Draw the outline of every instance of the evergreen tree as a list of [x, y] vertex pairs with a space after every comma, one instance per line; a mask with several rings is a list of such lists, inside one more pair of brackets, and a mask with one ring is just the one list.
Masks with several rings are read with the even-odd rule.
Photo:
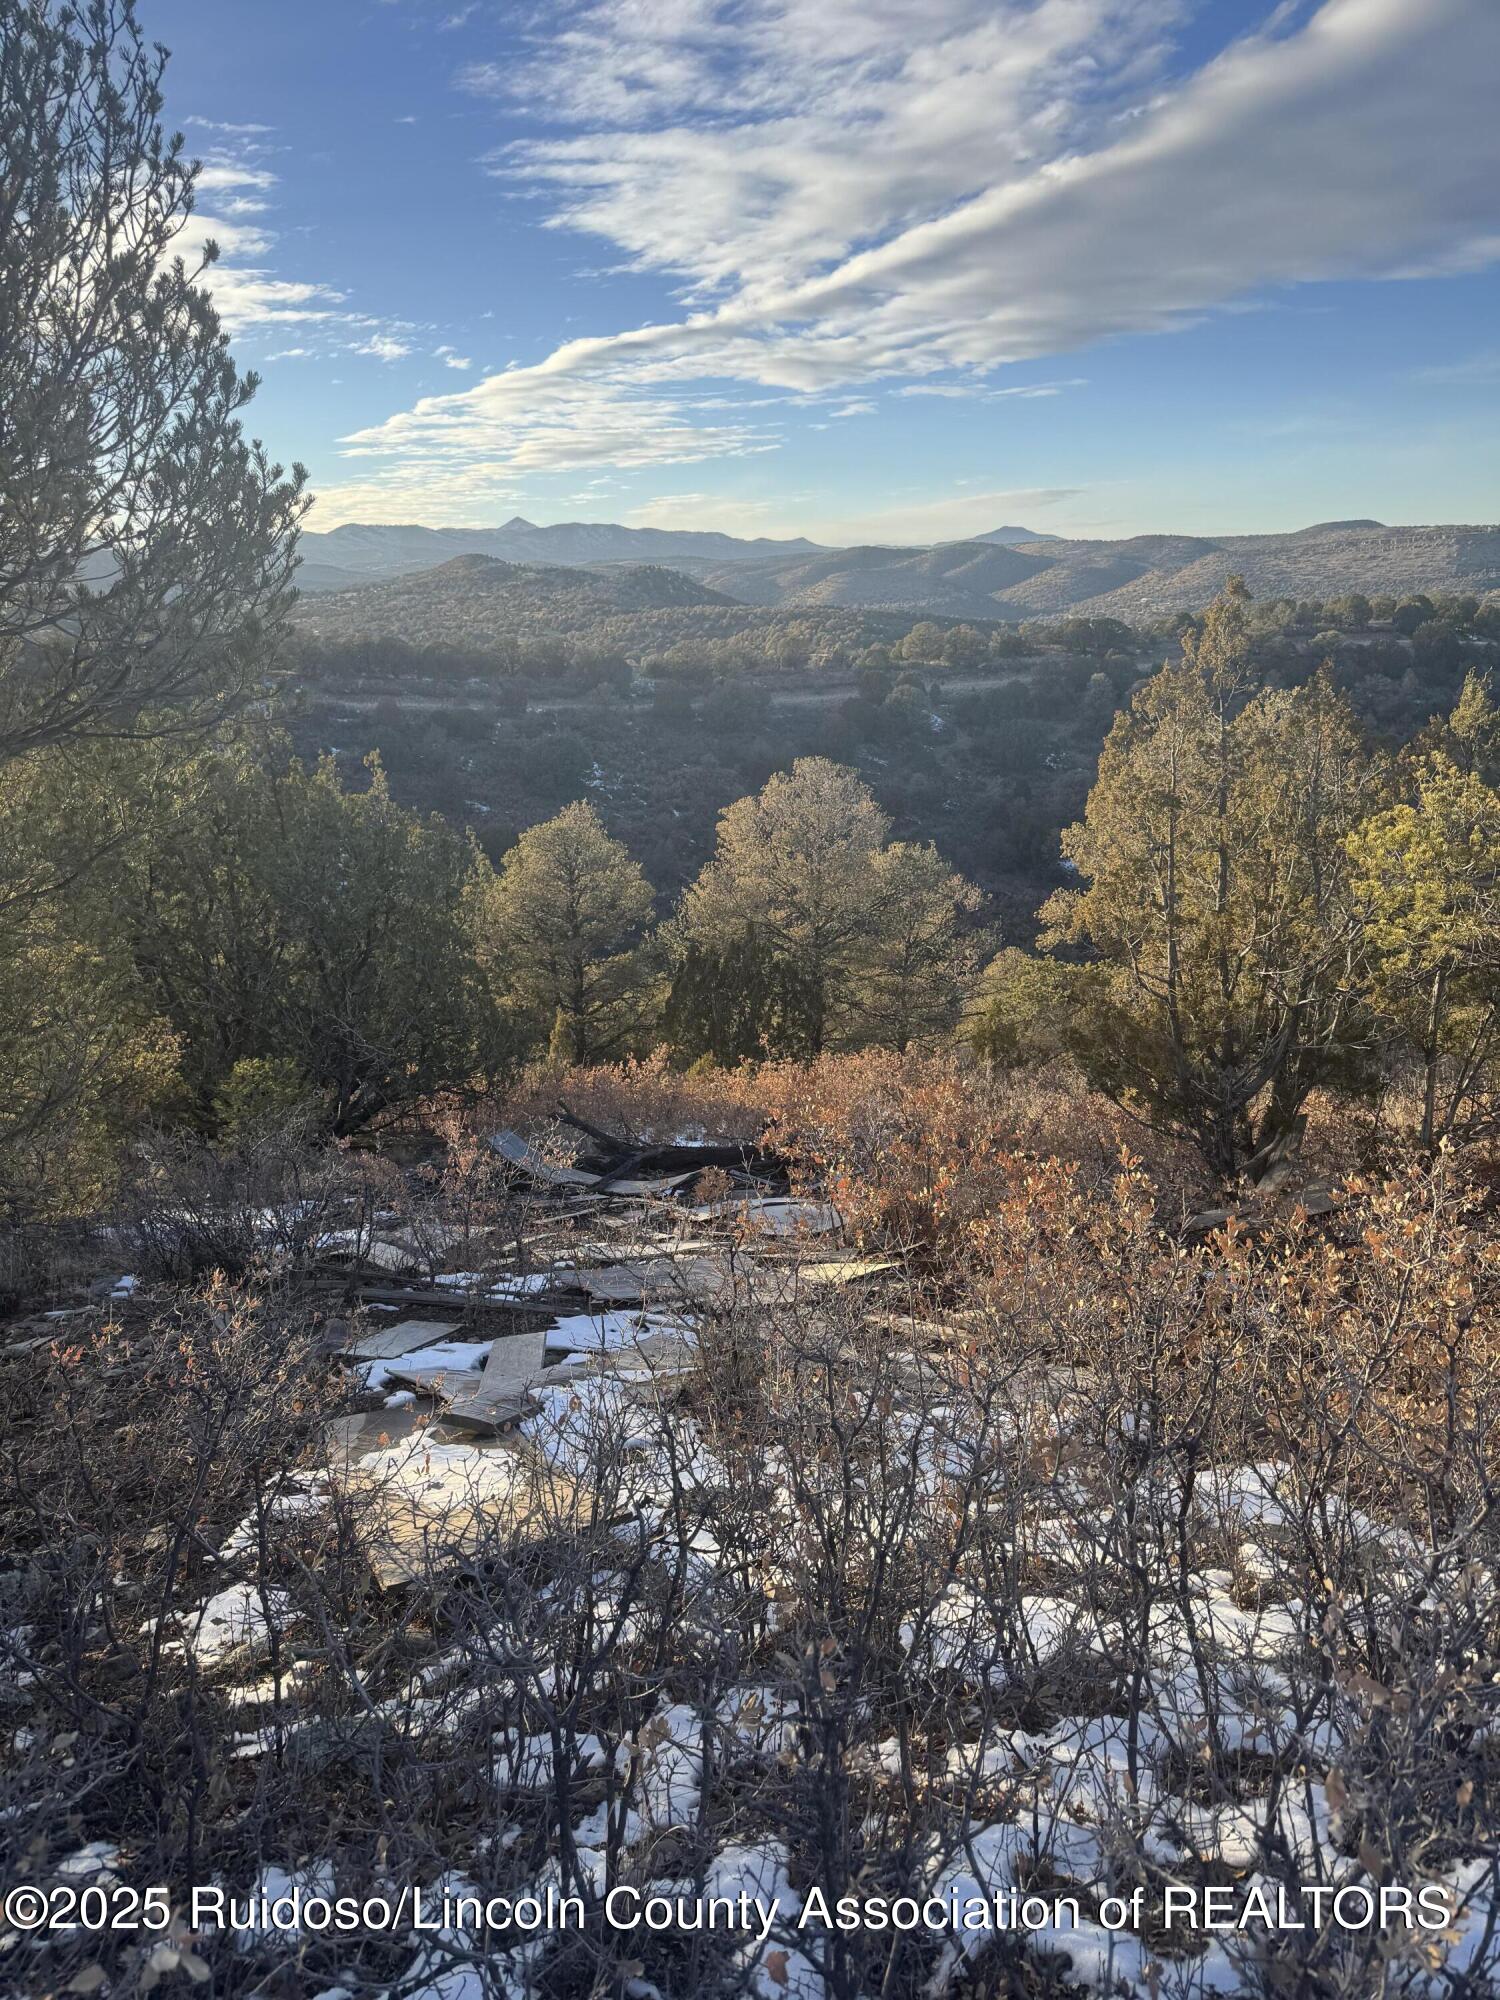
[[809, 1053], [814, 996], [799, 984], [797, 963], [776, 952], [753, 925], [719, 949], [689, 940], [679, 958], [665, 1005], [662, 1025], [673, 1050], [690, 1060], [707, 1057], [723, 1068], [779, 1056], [799, 1056]]
[[1351, 834], [1348, 845], [1355, 872], [1354, 886], [1375, 956], [1375, 994], [1400, 1038], [1418, 1056], [1422, 1077], [1421, 1143], [1428, 1152], [1451, 1137], [1472, 1138], [1500, 1123], [1500, 793], [1484, 774], [1493, 770], [1500, 720], [1485, 683], [1472, 675], [1436, 747], [1418, 751], [1408, 762], [1405, 800], [1371, 816]]
[[653, 894], [645, 875], [623, 844], [609, 835], [592, 804], [579, 801], [525, 832], [504, 859], [481, 901], [478, 920], [482, 958], [492, 980], [525, 1025], [531, 1040], [550, 1040], [551, 1051], [565, 1062], [588, 1063], [610, 1060], [628, 1048], [640, 1030], [649, 997], [642, 942], [653, 911]]
[[205, 1118], [239, 1066], [250, 1059], [278, 1062], [282, 1095], [293, 1071], [321, 1102], [328, 1125], [339, 1135], [355, 1131], [395, 1106], [463, 1083], [504, 1060], [505, 1051], [475, 957], [470, 919], [489, 875], [488, 865], [440, 819], [422, 820], [393, 801], [378, 761], [371, 759], [367, 788], [346, 791], [332, 762], [276, 773], [245, 746], [208, 752], [183, 769], [171, 828], [125, 853], [116, 897], [136, 963], [177, 1038], [191, 1099]]
[[983, 902], [979, 891], [946, 865], [932, 844], [893, 843], [874, 857], [877, 921], [864, 978], [861, 1005], [866, 1032], [880, 1044], [902, 1053], [912, 1046], [929, 1045], [949, 1035], [957, 1021], [962, 998], [982, 956], [982, 941], [970, 922]]
[[240, 416], [257, 383], [237, 373], [209, 299], [173, 248], [192, 209], [195, 171], [159, 124], [164, 52], [143, 43], [130, 0], [99, 0], [78, 9], [55, 0], [0, 0], [0, 759], [70, 738], [157, 732], [211, 720], [267, 670], [269, 641], [290, 601], [301, 472], [289, 481], [241, 431]]
[[1082, 822], [1067, 831], [1062, 844], [1083, 885], [1054, 895], [1042, 913], [1048, 946], [1082, 948], [1107, 970], [1108, 1012], [1079, 1004], [1073, 1049], [1096, 1082], [1193, 1139], [1216, 1171], [1232, 1175], [1289, 1138], [1308, 1091], [1369, 1040], [1358, 1002], [1361, 931], [1349, 889], [1344, 839], [1370, 808], [1376, 776], [1348, 709], [1322, 676], [1297, 691], [1270, 690], [1244, 701], [1248, 662], [1248, 596], [1235, 578], [1184, 645], [1184, 660], [1157, 673], [1110, 730]]

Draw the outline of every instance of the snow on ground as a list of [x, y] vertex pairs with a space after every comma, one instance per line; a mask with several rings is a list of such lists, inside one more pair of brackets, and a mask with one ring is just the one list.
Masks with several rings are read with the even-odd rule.
[[593, 1355], [616, 1352], [631, 1345], [650, 1331], [674, 1331], [672, 1321], [632, 1310], [567, 1315], [545, 1333], [545, 1346], [548, 1356]]
[[979, 1593], [957, 1582], [949, 1587], [922, 1626], [910, 1618], [900, 1627], [903, 1644], [924, 1666], [999, 1689], [1030, 1677], [1034, 1665], [1044, 1667], [1065, 1651], [1092, 1651], [1106, 1656], [1110, 1649], [1112, 1632], [1082, 1607], [1065, 1598], [1038, 1594], [1021, 1599], [1021, 1627], [1015, 1634]]
[[658, 1711], [642, 1729], [634, 1745], [622, 1745], [617, 1757], [628, 1766], [633, 1759], [636, 1767], [635, 1799], [626, 1821], [625, 1844], [634, 1850], [647, 1837], [673, 1828], [694, 1826], [698, 1815], [703, 1771], [703, 1720], [692, 1706], [676, 1702]]
[[446, 1510], [507, 1501], [530, 1474], [530, 1466], [511, 1452], [454, 1443], [429, 1442], [419, 1434], [365, 1455], [355, 1467], [360, 1485], [421, 1500], [425, 1511], [440, 1515]]
[[362, 1385], [366, 1390], [380, 1391], [392, 1386], [393, 1377], [402, 1375], [414, 1367], [452, 1369], [455, 1373], [482, 1369], [493, 1343], [489, 1341], [435, 1340], [432, 1345], [414, 1350], [393, 1360], [381, 1360], [361, 1363], [358, 1370]]
[[278, 1627], [291, 1621], [294, 1609], [285, 1593], [271, 1591], [264, 1602], [255, 1585], [242, 1582], [226, 1586], [182, 1620], [185, 1643], [202, 1668], [214, 1668], [239, 1655], [249, 1664], [264, 1658], [271, 1651], [272, 1629], [267, 1617], [267, 1606]]
[[787, 1851], [779, 1842], [769, 1841], [753, 1844], [730, 1844], [718, 1852], [705, 1872], [705, 1896], [757, 1897], [767, 1906], [776, 1901], [780, 1922], [762, 1946], [750, 1941], [738, 1948], [736, 1957], [745, 1981], [745, 1992], [756, 2000], [826, 2000], [826, 1982], [810, 1958], [793, 1942], [795, 1918], [802, 1912], [803, 1900], [790, 1882]]
[[511, 1731], [499, 1731], [490, 1740], [496, 1778], [503, 1786], [522, 1791], [546, 1791], [555, 1784], [558, 1764], [562, 1763], [574, 1774], [604, 1769], [608, 1759], [606, 1748], [594, 1732], [580, 1734], [570, 1742], [565, 1735], [556, 1746], [551, 1733], [521, 1734]]

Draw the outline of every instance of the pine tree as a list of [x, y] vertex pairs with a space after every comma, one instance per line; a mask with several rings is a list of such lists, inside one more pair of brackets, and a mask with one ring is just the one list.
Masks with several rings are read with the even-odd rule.
[[626, 1050], [639, 1032], [650, 995], [642, 942], [653, 913], [653, 894], [644, 873], [621, 842], [610, 836], [592, 804], [580, 801], [526, 831], [505, 858], [484, 898], [478, 919], [482, 958], [490, 977], [537, 1041], [546, 1039], [557, 1058], [575, 1063], [605, 1062]]
[[257, 380], [238, 375], [210, 300], [173, 248], [192, 209], [196, 170], [159, 125], [165, 53], [142, 42], [131, 0], [99, 0], [79, 9], [53, 0], [0, 0], [0, 760], [70, 738], [146, 733], [205, 724], [265, 675], [274, 631], [290, 603], [301, 472], [286, 481], [239, 421]]

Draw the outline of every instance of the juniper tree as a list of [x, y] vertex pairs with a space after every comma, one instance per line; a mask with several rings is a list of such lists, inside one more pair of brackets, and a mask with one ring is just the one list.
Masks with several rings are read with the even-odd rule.
[[1416, 1053], [1422, 1076], [1421, 1145], [1429, 1153], [1447, 1138], [1471, 1139], [1492, 1131], [1500, 1117], [1500, 793], [1487, 779], [1500, 726], [1486, 683], [1472, 675], [1436, 744], [1409, 758], [1404, 799], [1364, 821], [1349, 837], [1355, 889], [1374, 956], [1374, 994], [1402, 1044]]
[[683, 939], [714, 951], [726, 951], [753, 929], [768, 951], [783, 963], [803, 999], [802, 1041], [807, 1054], [818, 1055], [839, 1038], [841, 1026], [851, 1019], [875, 929], [879, 886], [874, 867], [890, 823], [856, 773], [822, 758], [798, 759], [790, 773], [776, 773], [759, 794], [736, 801], [720, 814], [716, 854], [684, 896], [678, 924]]
[[1267, 690], [1246, 701], [1249, 599], [1236, 578], [1207, 614], [1202, 634], [1143, 688], [1107, 737], [1083, 820], [1064, 833], [1063, 846], [1082, 886], [1058, 892], [1043, 910], [1045, 944], [1083, 949], [1095, 962], [1073, 978], [1080, 1003], [1066, 1033], [1092, 1080], [1193, 1140], [1215, 1171], [1234, 1175], [1289, 1139], [1309, 1091], [1353, 1057], [1369, 1035], [1361, 1010], [1363, 936], [1349, 885], [1344, 839], [1374, 805], [1378, 776], [1348, 709], [1322, 675], [1299, 691]]

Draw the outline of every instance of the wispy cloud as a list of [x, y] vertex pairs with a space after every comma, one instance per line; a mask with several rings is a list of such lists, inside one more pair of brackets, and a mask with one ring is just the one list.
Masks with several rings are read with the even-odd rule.
[[199, 203], [173, 243], [173, 251], [191, 266], [200, 261], [209, 242], [216, 244], [221, 258], [204, 276], [216, 309], [231, 333], [240, 334], [263, 327], [309, 325], [338, 317], [344, 304], [342, 292], [314, 279], [279, 277], [270, 266], [276, 238], [265, 220], [279, 176], [265, 163], [270, 126], [254, 123], [237, 124], [198, 118], [188, 122], [218, 134], [217, 141], [201, 160], [197, 182]]
[[981, 379], [958, 382], [902, 384], [894, 389], [893, 394], [901, 398], [930, 398], [997, 402], [1009, 399], [1031, 400], [1051, 398], [1073, 389], [1087, 386], [1087, 378], [1075, 377], [1063, 380], [1005, 387], [991, 386]]
[[212, 194], [216, 192], [248, 188], [267, 192], [276, 185], [277, 176], [269, 170], [223, 159], [209, 159], [201, 165], [196, 184], [200, 194]]
[[349, 344], [348, 351], [360, 355], [372, 357], [386, 363], [398, 361], [410, 355], [413, 351], [409, 342], [387, 334], [375, 333], [362, 340]]
[[1186, 9], [1182, 0], [829, 0], [597, 0], [561, 8], [530, 61], [465, 72], [468, 89], [535, 108], [578, 128], [574, 136], [523, 142], [494, 155], [492, 171], [550, 188], [559, 200], [554, 221], [608, 239], [640, 266], [679, 272], [700, 299], [761, 282], [796, 283], [857, 249], [1103, 133], [1120, 109], [1138, 104], [1158, 76], [1170, 26]]
[[[551, 226], [605, 238], [629, 265], [670, 274], [684, 290], [683, 316], [570, 341], [543, 359], [401, 412], [346, 441], [350, 452], [409, 478], [473, 477], [473, 467], [672, 463], [769, 448], [776, 436], [733, 406], [742, 390], [850, 394], [880, 382], [912, 394], [1049, 397], [1081, 379], [1007, 386], [993, 372], [1123, 334], [1174, 331], [1207, 314], [1315, 281], [1474, 269], [1500, 257], [1500, 134], [1490, 98], [1500, 63], [1500, 7], [1486, 0], [1336, 0], [1280, 12], [1191, 75], [1175, 74], [1167, 57], [1187, 0], [567, 0], [543, 15], [528, 61], [464, 69], [465, 90], [527, 107], [565, 130], [494, 154], [489, 170], [549, 197]], [[711, 422], [705, 389], [731, 405]]]
[[282, 349], [265, 359], [309, 358], [316, 353], [352, 352], [392, 363], [414, 352], [403, 325], [356, 310], [343, 291], [319, 279], [281, 275], [276, 271], [277, 235], [271, 224], [281, 175], [266, 162], [277, 155], [270, 142], [274, 128], [260, 123], [235, 123], [195, 118], [188, 122], [218, 135], [200, 163], [196, 184], [199, 203], [172, 245], [190, 267], [202, 261], [207, 244], [216, 243], [220, 259], [205, 271], [203, 281], [226, 328], [237, 338], [280, 327], [296, 327], [320, 346], [301, 345]]
[[221, 121], [190, 114], [185, 121], [187, 127], [211, 131], [222, 136], [242, 139], [268, 136], [273, 133], [274, 127], [262, 123]]
[[740, 456], [773, 448], [779, 435], [745, 422], [694, 423], [673, 400], [625, 380], [559, 376], [548, 379], [531, 370], [513, 368], [452, 395], [422, 398], [412, 409], [343, 439], [345, 455], [436, 478], [448, 473], [458, 481], [604, 465], [623, 467], [693, 463], [710, 457]]

